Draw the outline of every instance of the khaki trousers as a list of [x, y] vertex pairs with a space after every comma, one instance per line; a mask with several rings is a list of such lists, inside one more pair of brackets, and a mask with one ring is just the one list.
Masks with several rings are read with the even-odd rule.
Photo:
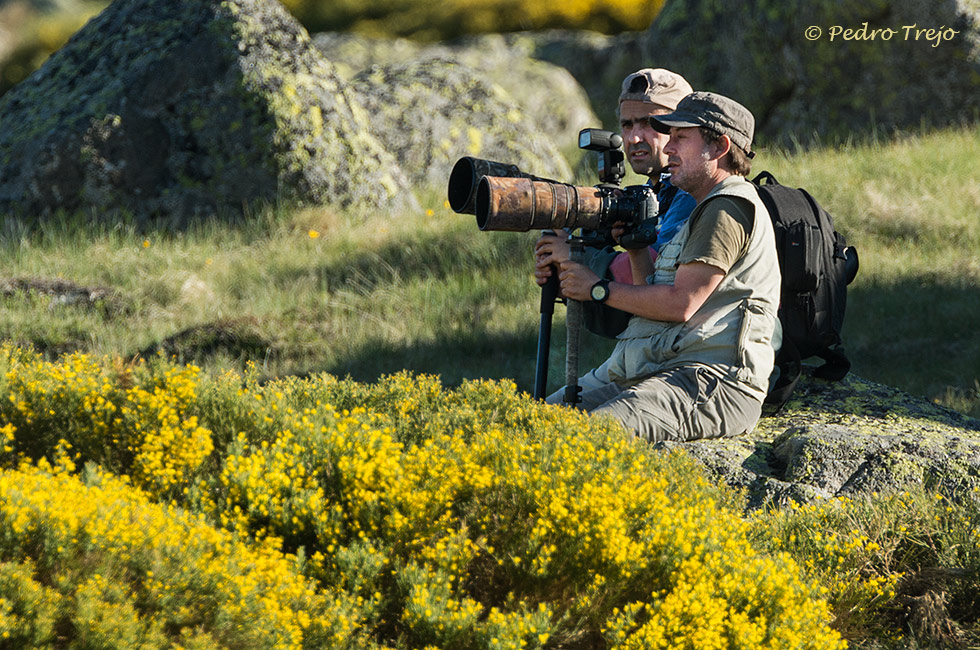
[[[658, 373], [627, 388], [603, 379], [595, 370], [579, 379], [581, 401], [575, 406], [591, 413], [611, 415], [637, 436], [651, 442], [666, 440], [680, 441], [735, 436], [750, 432], [760, 417], [762, 403], [760, 399], [721, 379], [704, 366], [687, 366]], [[564, 392], [563, 388], [548, 397], [546, 403], [563, 404]]]

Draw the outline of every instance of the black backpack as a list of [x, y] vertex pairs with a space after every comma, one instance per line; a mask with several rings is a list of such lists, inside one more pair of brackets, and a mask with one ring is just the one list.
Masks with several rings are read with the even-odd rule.
[[752, 180], [770, 214], [774, 228], [778, 258], [782, 277], [780, 304], [778, 314], [783, 330], [783, 345], [775, 360], [781, 374], [765, 400], [767, 412], [774, 413], [788, 400], [801, 374], [802, 360], [818, 356], [825, 363], [814, 370], [814, 377], [839, 382], [852, 367], [844, 352], [841, 336], [846, 304], [847, 285], [852, 281], [858, 270], [857, 250], [847, 245], [844, 237], [834, 229], [833, 219], [805, 189], [781, 186], [771, 173], [764, 171]]

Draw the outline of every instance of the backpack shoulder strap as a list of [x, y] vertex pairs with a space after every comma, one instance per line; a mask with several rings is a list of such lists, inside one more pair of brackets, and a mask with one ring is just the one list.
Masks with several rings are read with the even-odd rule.
[[750, 181], [757, 186], [766, 185], [778, 185], [780, 184], [773, 174], [768, 171], [763, 171]]

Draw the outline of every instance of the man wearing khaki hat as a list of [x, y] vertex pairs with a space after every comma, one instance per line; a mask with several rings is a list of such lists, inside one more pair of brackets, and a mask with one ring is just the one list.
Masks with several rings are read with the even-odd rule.
[[[749, 172], [755, 119], [746, 108], [725, 96], [697, 91], [681, 100], [674, 111], [654, 117], [654, 127], [671, 137], [663, 148], [672, 182], [698, 200], [696, 209], [652, 263], [643, 252], [628, 252], [634, 277], [643, 280], [632, 284], [613, 282], [607, 285], [607, 304], [634, 314], [607, 362], [580, 379], [583, 390], [580, 408], [613, 416], [640, 437], [650, 440], [685, 440], [739, 435], [755, 427], [768, 387], [780, 334], [777, 316], [780, 276], [771, 220], [754, 187], [744, 178]], [[600, 280], [588, 267], [568, 261], [561, 263], [560, 280], [565, 297], [587, 301]]]
[[[649, 177], [648, 184], [654, 188], [659, 202], [657, 241], [648, 249], [652, 259], [663, 245], [671, 239], [693, 210], [696, 202], [689, 194], [674, 187], [664, 173], [667, 160], [662, 150], [669, 137], [653, 128], [651, 117], [672, 112], [680, 100], [692, 91], [690, 84], [680, 75], [665, 69], [644, 68], [629, 75], [623, 81], [617, 110], [626, 158], [634, 172]], [[536, 269], [535, 274], [538, 284], [544, 284], [555, 266], [571, 258], [566, 234], [543, 235], [535, 246]], [[586, 264], [603, 278], [625, 282], [633, 281], [628, 255], [610, 248], [603, 250], [589, 249], [586, 254]], [[612, 338], [626, 327], [630, 314], [595, 303], [586, 306], [585, 323], [591, 331]]]

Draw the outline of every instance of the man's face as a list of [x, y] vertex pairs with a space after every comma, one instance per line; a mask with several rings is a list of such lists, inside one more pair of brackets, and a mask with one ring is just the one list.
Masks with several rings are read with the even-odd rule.
[[662, 151], [669, 137], [657, 131], [650, 125], [650, 116], [669, 113], [667, 109], [653, 104], [634, 100], [625, 100], [620, 105], [620, 123], [626, 157], [634, 172], [656, 179], [666, 166], [666, 157]]
[[704, 184], [711, 182], [713, 168], [710, 148], [705, 142], [698, 127], [672, 127], [668, 142], [663, 149], [667, 159], [666, 171], [670, 173], [671, 183], [675, 186], [695, 195]]

